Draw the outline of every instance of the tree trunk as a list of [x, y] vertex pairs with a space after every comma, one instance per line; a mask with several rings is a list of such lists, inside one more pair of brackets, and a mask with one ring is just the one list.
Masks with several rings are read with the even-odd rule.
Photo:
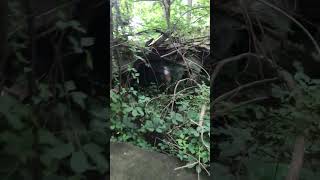
[[171, 0], [162, 0], [162, 2], [164, 10], [164, 15], [166, 20], [167, 26], [167, 31], [169, 31], [171, 27], [170, 16], [171, 4]]
[[113, 5], [115, 9], [115, 20], [114, 24], [116, 33], [118, 36], [120, 32], [119, 33], [119, 29], [120, 27], [122, 32], [124, 35], [124, 29], [122, 28], [123, 22], [123, 20], [121, 15], [120, 4], [119, 0], [113, 0]]
[[[191, 26], [191, 22], [192, 12], [191, 10], [188, 14], [188, 21]], [[188, 0], [188, 3], [189, 9], [193, 9], [192, 8], [193, 4], [192, 6], [193, 1], [192, 0]]]

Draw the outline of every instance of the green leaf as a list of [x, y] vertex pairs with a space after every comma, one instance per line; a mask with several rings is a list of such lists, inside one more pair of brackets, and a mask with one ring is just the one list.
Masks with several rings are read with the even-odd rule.
[[133, 109], [132, 114], [134, 117], [138, 116], [138, 113], [136, 109]]
[[84, 178], [84, 176], [82, 175], [75, 175], [70, 177], [69, 176], [68, 180], [83, 180]]
[[175, 120], [177, 120], [179, 122], [183, 122], [184, 121], [183, 116], [179, 113], [175, 113], [175, 117], [174, 115]]
[[67, 24], [65, 22], [61, 21], [57, 21], [56, 23], [56, 27], [60, 29], [60, 30], [64, 30], [67, 26]]
[[44, 100], [48, 100], [51, 95], [48, 85], [44, 84], [40, 84], [39, 89], [40, 89], [40, 93], [39, 96]]
[[103, 151], [103, 148], [93, 143], [89, 143], [89, 144], [84, 145], [84, 151], [90, 154], [91, 153], [96, 154], [94, 153], [99, 153]]
[[65, 83], [65, 88], [67, 92], [72, 91], [76, 89], [76, 85], [75, 85], [74, 81], [68, 81], [66, 82]]
[[89, 111], [91, 115], [95, 117], [96, 118], [105, 120], [107, 113], [107, 109], [105, 108], [94, 107], [96, 108], [92, 109]]
[[80, 24], [79, 22], [75, 20], [72, 20], [68, 22], [68, 26], [69, 25], [73, 27], [77, 27], [81, 25]]
[[51, 174], [51, 175], [46, 176], [45, 175], [44, 180], [67, 180], [67, 178], [63, 176], [60, 176], [55, 174]]
[[213, 179], [226, 180], [231, 180], [235, 179], [231, 174], [231, 173], [228, 167], [226, 166], [221, 165], [217, 163], [213, 163], [213, 165], [212, 165], [214, 169], [214, 172], [216, 172], [212, 174], [213, 178]]
[[7, 95], [3, 95], [5, 96], [0, 96], [0, 113], [1, 113], [5, 114], [9, 112], [11, 108], [19, 103], [16, 99], [11, 96]]
[[44, 153], [40, 155], [40, 161], [47, 167], [52, 167], [52, 163], [54, 162], [53, 156], [52, 158], [51, 155], [47, 153]]
[[21, 52], [16, 52], [15, 55], [16, 53], [16, 57], [18, 61], [26, 65], [30, 64], [30, 62], [26, 60], [24, 56], [23, 56]]
[[72, 156], [70, 160], [70, 166], [72, 170], [76, 173], [82, 173], [86, 171], [87, 170], [89, 170], [90, 166], [87, 159], [86, 155], [82, 151], [78, 151], [73, 153], [72, 152]]
[[24, 131], [19, 135], [18, 135], [15, 133], [8, 132], [8, 131], [1, 134], [1, 140], [4, 142], [6, 142], [6, 146], [3, 147], [3, 151], [7, 153], [8, 154], [14, 155], [18, 157], [24, 163], [26, 162], [28, 158], [32, 157], [34, 152], [32, 147], [33, 141], [33, 137], [32, 130], [30, 129], [28, 129]]
[[45, 129], [40, 129], [39, 132], [39, 144], [43, 144], [54, 145], [52, 146], [56, 145], [61, 144], [61, 141], [57, 138], [49, 131]]
[[10, 126], [14, 129], [16, 130], [20, 130], [24, 128], [25, 126], [25, 125], [21, 120], [19, 114], [15, 113], [10, 113], [10, 112], [6, 114], [6, 117]]
[[87, 31], [80, 26], [81, 25], [78, 21], [72, 20], [68, 22], [68, 26], [69, 25], [76, 30], [80, 32], [84, 33]]
[[70, 42], [72, 45], [73, 49], [75, 53], [83, 53], [83, 49], [81, 48], [79, 43], [78, 40], [77, 41], [74, 37], [70, 36], [68, 38]]
[[71, 95], [73, 102], [74, 102], [78, 105], [83, 109], [85, 109], [86, 105], [85, 104], [85, 100], [87, 97], [87, 95], [81, 92], [72, 92]]
[[49, 150], [48, 155], [49, 153], [51, 157], [58, 159], [62, 159], [68, 157], [74, 150], [74, 148], [72, 144], [70, 143], [66, 144], [60, 144]]
[[87, 37], [85, 38], [81, 38], [81, 45], [82, 47], [86, 47], [94, 45], [95, 39], [91, 37]]
[[60, 103], [58, 103], [54, 108], [54, 113], [57, 113], [55, 114], [62, 118], [64, 118], [67, 111], [67, 107], [66, 104]]
[[141, 116], [144, 116], [144, 113], [141, 107], [136, 107], [136, 109]]
[[89, 69], [92, 70], [94, 69], [93, 64], [93, 62], [92, 57], [90, 52], [86, 50], [85, 52], [86, 56], [86, 64]]
[[108, 163], [106, 160], [106, 157], [100, 152], [103, 152], [103, 148], [95, 144], [91, 143], [90, 144], [86, 144], [84, 147], [84, 150], [93, 161], [98, 167], [101, 171], [102, 173], [107, 169], [104, 167], [107, 167]]

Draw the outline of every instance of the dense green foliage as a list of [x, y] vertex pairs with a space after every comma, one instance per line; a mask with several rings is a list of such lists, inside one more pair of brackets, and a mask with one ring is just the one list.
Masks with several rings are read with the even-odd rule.
[[[111, 120], [111, 128], [114, 132], [113, 141], [131, 142], [141, 147], [157, 149], [177, 156], [182, 160], [186, 161], [194, 165], [198, 164], [200, 169], [207, 168], [209, 161], [209, 156], [210, 150], [209, 146], [210, 132], [210, 124], [208, 111], [209, 97], [209, 87], [205, 85], [200, 85], [193, 90], [180, 91], [172, 95], [167, 95], [162, 93], [153, 98], [152, 94], [146, 97], [145, 93], [137, 91], [133, 88], [123, 89], [118, 93], [111, 91], [111, 109], [112, 113]], [[205, 114], [201, 115], [200, 109], [205, 104]]]
[[[3, 88], [0, 97], [0, 118], [1, 122], [0, 129], [0, 156], [1, 160], [0, 179], [7, 179], [14, 180], [21, 179], [30, 180], [38, 178], [45, 180], [53, 179], [66, 180], [78, 180], [105, 176], [108, 164], [106, 155], [107, 149], [107, 125], [105, 121], [106, 109], [104, 99], [100, 99], [84, 92], [78, 87], [73, 80], [67, 81], [58, 78], [60, 73], [59, 68], [46, 73], [37, 80], [33, 88], [37, 90], [32, 96], [28, 95], [30, 84], [30, 73], [33, 67], [30, 62], [29, 50], [30, 37], [28, 33], [28, 25], [20, 1], [9, 1], [10, 13], [9, 17], [10, 27], [9, 41], [10, 50], [10, 72], [6, 77], [11, 85]], [[51, 22], [50, 26], [51, 30], [56, 32], [57, 38], [68, 38], [68, 48], [60, 52], [70, 56], [80, 54], [87, 51], [83, 48], [93, 45], [91, 37], [80, 39], [77, 35], [86, 31], [78, 21], [67, 18], [64, 11], [60, 10], [55, 14], [58, 18], [58, 22]], [[88, 57], [82, 62], [88, 66], [92, 63], [88, 52]], [[51, 58], [48, 53], [41, 61], [49, 63]], [[72, 32], [65, 37], [64, 35], [67, 31]], [[54, 49], [44, 49], [49, 52]], [[46, 37], [45, 32], [41, 37]]]
[[[274, 85], [272, 89], [272, 95], [279, 103], [268, 105], [246, 105], [238, 107], [231, 111], [224, 117], [228, 120], [226, 127], [215, 128], [211, 129], [214, 135], [225, 137], [223, 142], [219, 142], [219, 148], [221, 148], [220, 161], [216, 162], [212, 164], [216, 178], [224, 180], [235, 179], [235, 176], [230, 174], [230, 170], [234, 172], [243, 179], [283, 179], [287, 176], [289, 163], [292, 155], [292, 146], [295, 142], [296, 137], [304, 131], [307, 137], [306, 144], [304, 167], [301, 172], [301, 179], [318, 179], [320, 175], [317, 170], [320, 162], [316, 157], [318, 156], [320, 144], [319, 140], [319, 108], [320, 104], [319, 97], [320, 84], [319, 79], [312, 79], [303, 73], [301, 66], [298, 66], [299, 70], [294, 77], [298, 87], [292, 91], [288, 91], [286, 87], [281, 85]], [[235, 107], [235, 104], [228, 104], [229, 107]], [[230, 161], [232, 159], [236, 160], [236, 163]], [[302, 106], [296, 106], [295, 102], [301, 105]], [[303, 94], [296, 94], [301, 91]]]
[[[115, 8], [113, 10], [115, 18], [116, 25], [119, 29], [114, 31], [114, 35], [120, 35], [119, 38], [123, 38], [123, 36], [128, 36], [129, 39], [141, 45], [146, 41], [152, 38], [156, 38], [160, 35], [153, 30], [157, 29], [165, 32], [167, 26], [163, 6], [160, 1], [139, 1], [135, 2], [131, 0], [120, 0], [119, 11]], [[210, 29], [210, 1], [206, 0], [194, 0], [191, 8], [185, 0], [174, 0], [171, 6], [170, 22], [173, 26], [175, 32], [179, 37], [189, 39], [196, 37], [208, 36]], [[188, 16], [191, 12], [191, 18]], [[145, 33], [138, 33], [143, 32]]]
[[[75, 91], [69, 86], [67, 92], [54, 102], [51, 99], [50, 94], [45, 85], [40, 85], [42, 88], [39, 96], [34, 98], [32, 103], [25, 104], [8, 95], [0, 97], [0, 110], [2, 122], [1, 142], [2, 146], [1, 156], [6, 163], [2, 170], [2, 180], [6, 177], [10, 179], [31, 179], [32, 175], [30, 169], [33, 157], [39, 156], [43, 170], [44, 179], [81, 179], [85, 178], [82, 173], [89, 170], [98, 170], [101, 174], [106, 171], [105, 165], [107, 164], [104, 153], [105, 149], [106, 126], [104, 122], [104, 118], [106, 111], [102, 108], [102, 104], [80, 92]], [[85, 108], [92, 118], [88, 130], [84, 125], [78, 113], [78, 108]], [[64, 129], [50, 130], [55, 126], [59, 126], [59, 119], [63, 119]], [[39, 145], [38, 152], [34, 150], [34, 143]], [[64, 103], [67, 97], [70, 101], [69, 105]], [[75, 175], [66, 173], [71, 170]]]
[[211, 87], [213, 97], [213, 112], [211, 129], [213, 140], [213, 155], [211, 163], [213, 179], [231, 180], [236, 179], [246, 180], [289, 179], [319, 179], [319, 114], [319, 68], [320, 64], [318, 60], [319, 50], [319, 15], [312, 10], [312, 2], [301, 2], [297, 4], [293, 1], [254, 0], [252, 1], [221, 1], [215, 5], [215, 22], [214, 26], [216, 39], [213, 50], [213, 55], [217, 65], [213, 69], [215, 80]]

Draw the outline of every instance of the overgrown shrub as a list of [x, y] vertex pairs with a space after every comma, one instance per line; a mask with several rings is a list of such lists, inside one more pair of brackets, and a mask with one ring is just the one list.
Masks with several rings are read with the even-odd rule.
[[[297, 136], [302, 132], [306, 132], [306, 145], [304, 166], [301, 172], [301, 179], [318, 179], [319, 175], [317, 168], [320, 162], [317, 158], [320, 145], [318, 140], [320, 135], [319, 133], [320, 127], [319, 123], [320, 91], [320, 81], [317, 79], [312, 79], [305, 75], [301, 68], [295, 75], [294, 78], [297, 83], [296, 89], [290, 92], [284, 85], [273, 85], [272, 95], [278, 104], [266, 105], [257, 105], [255, 104], [240, 106], [223, 117], [227, 120], [224, 127], [212, 128], [211, 131], [218, 137], [224, 137], [218, 146], [221, 152], [217, 162], [212, 165], [215, 173], [214, 177], [220, 179], [234, 179], [239, 176], [245, 179], [284, 179], [288, 172], [289, 163], [291, 159], [293, 145]], [[298, 97], [297, 92], [302, 92]], [[297, 102], [300, 106], [295, 106]]]
[[209, 86], [203, 84], [199, 84], [192, 88], [186, 88], [172, 94], [167, 94], [151, 87], [143, 91], [138, 91], [132, 87], [111, 90], [111, 129], [113, 133], [112, 141], [130, 142], [144, 148], [149, 148], [174, 155], [184, 161], [188, 162], [188, 167], [196, 166], [198, 173], [203, 169], [207, 169], [209, 165], [209, 156], [210, 152], [209, 143], [210, 136], [209, 103]]

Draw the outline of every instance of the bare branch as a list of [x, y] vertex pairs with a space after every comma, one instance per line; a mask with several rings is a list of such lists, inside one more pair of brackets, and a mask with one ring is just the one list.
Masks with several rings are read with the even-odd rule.
[[271, 65], [272, 63], [272, 61], [264, 57], [264, 56], [253, 53], [248, 52], [246, 53], [245, 53], [235, 56], [224, 59], [218, 62], [216, 67], [212, 75], [211, 76], [211, 85], [213, 85], [215, 79], [218, 74], [224, 65], [231, 62], [240, 60], [244, 58], [253, 57], [258, 58], [256, 59], [267, 60]]
[[299, 179], [299, 175], [303, 164], [305, 144], [305, 140], [304, 136], [298, 136], [296, 139], [296, 140], [293, 153], [292, 155], [292, 159], [290, 164], [288, 174], [286, 178], [286, 180], [297, 180]]
[[238, 87], [226, 93], [225, 93], [217, 98], [212, 102], [211, 107], [213, 108], [214, 105], [223, 100], [229, 96], [246, 88], [247, 88], [258, 85], [266, 83], [274, 82], [275, 81], [279, 79], [276, 77], [274, 78], [270, 78], [261, 80], [248, 83]]
[[258, 97], [251, 99], [248, 100], [235, 105], [235, 106], [229, 108], [224, 110], [218, 110], [214, 112], [214, 116], [220, 116], [225, 114], [229, 112], [242, 106], [243, 106], [254, 103], [256, 102], [265, 100], [269, 98], [270, 97], [263, 96], [265, 97]]

